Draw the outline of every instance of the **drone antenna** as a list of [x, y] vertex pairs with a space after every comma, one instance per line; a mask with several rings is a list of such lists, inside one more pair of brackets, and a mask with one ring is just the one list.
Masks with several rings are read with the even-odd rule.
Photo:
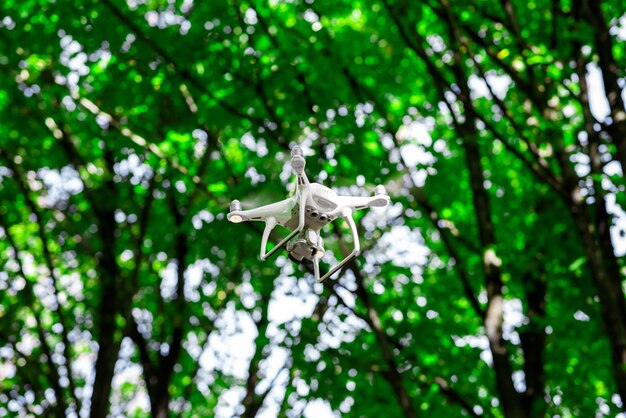
[[291, 149], [291, 165], [297, 177], [297, 184], [309, 184], [309, 181], [304, 170], [306, 163], [303, 151], [300, 146], [296, 145]]
[[[300, 146], [296, 145], [292, 148], [291, 152], [292, 162], [292, 166], [297, 172], [301, 173], [305, 165], [304, 156], [304, 154]], [[299, 163], [297, 165], [295, 159], [296, 157], [300, 157], [298, 159]]]

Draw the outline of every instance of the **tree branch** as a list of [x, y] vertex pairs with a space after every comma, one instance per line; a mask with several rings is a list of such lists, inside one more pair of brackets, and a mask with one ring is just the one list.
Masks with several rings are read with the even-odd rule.
[[30, 190], [24, 179], [22, 173], [13, 160], [13, 157], [4, 150], [0, 149], [0, 155], [4, 156], [7, 165], [13, 173], [14, 178], [25, 199], [26, 204], [34, 218], [38, 228], [38, 235], [42, 245], [42, 251], [45, 264], [49, 272], [54, 296], [56, 300], [56, 305], [54, 311], [57, 315], [61, 326], [61, 339], [63, 343], [63, 353], [66, 363], [68, 382], [72, 400], [78, 412], [81, 408], [81, 403], [76, 391], [76, 387], [74, 379], [72, 367], [73, 361], [70, 350], [72, 346], [69, 341], [68, 334], [69, 325], [64, 313], [59, 296], [59, 284], [48, 242], [41, 213], [30, 196]]
[[152, 49], [168, 63], [179, 77], [195, 87], [198, 90], [207, 95], [229, 113], [244, 120], [248, 120], [260, 126], [264, 126], [264, 120], [252, 116], [242, 112], [231, 105], [215, 97], [215, 96], [198, 77], [193, 74], [186, 68], [182, 68], [176, 59], [143, 31], [141, 27], [114, 5], [112, 0], [100, 0], [112, 13], [115, 17], [132, 31], [137, 37], [141, 41]]
[[28, 305], [33, 313], [35, 320], [35, 325], [44, 356], [47, 360], [48, 372], [45, 376], [51, 385], [54, 392], [57, 404], [57, 413], [60, 417], [65, 415], [68, 407], [64, 392], [60, 384], [60, 376], [55, 364], [52, 360], [52, 351], [47, 341], [46, 336], [41, 319], [41, 313], [37, 307], [39, 304], [37, 296], [36, 296], [32, 285], [25, 273], [22, 261], [19, 255], [19, 250], [3, 214], [0, 213], [0, 224], [4, 230], [5, 235], [8, 242], [14, 253], [14, 257], [18, 267], [19, 274], [24, 281], [26, 290], [28, 293], [29, 301]]

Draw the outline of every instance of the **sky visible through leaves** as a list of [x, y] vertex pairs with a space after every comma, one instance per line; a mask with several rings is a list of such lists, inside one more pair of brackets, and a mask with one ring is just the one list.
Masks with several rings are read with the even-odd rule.
[[[626, 414], [626, 182], [626, 7], [618, 0], [495, 1], [403, 0], [233, 0], [202, 2], [197, 0], [4, 0], [0, 10], [0, 416], [273, 417], [612, 417]], [[283, 250], [266, 262], [258, 259], [263, 223], [230, 224], [225, 217], [231, 201], [238, 198], [246, 209], [281, 200], [294, 191], [289, 150], [297, 144], [305, 150], [308, 177], [345, 195], [370, 196], [378, 183], [387, 187], [392, 204], [355, 213], [363, 254], [323, 285], [315, 282], [311, 270], [293, 263]], [[351, 251], [353, 243], [348, 225], [339, 220], [324, 228], [324, 272]], [[275, 243], [285, 230], [271, 236]]]

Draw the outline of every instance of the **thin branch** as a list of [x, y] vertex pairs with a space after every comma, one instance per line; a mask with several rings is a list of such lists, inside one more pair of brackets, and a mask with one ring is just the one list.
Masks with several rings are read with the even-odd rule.
[[428, 218], [439, 233], [446, 249], [452, 259], [455, 263], [455, 269], [461, 281], [465, 296], [469, 301], [475, 312], [483, 321], [485, 317], [485, 312], [478, 299], [469, 279], [467, 272], [462, 264], [462, 258], [453, 245], [453, 239], [450, 237], [451, 231], [441, 225], [441, 220], [438, 213], [434, 208], [421, 194], [413, 193], [413, 196], [419, 199], [420, 203], [430, 216]]
[[[67, 408], [66, 400], [60, 382], [60, 376], [56, 367], [52, 359], [52, 350], [47, 341], [45, 332], [42, 323], [40, 310], [38, 309], [39, 303], [32, 284], [25, 273], [23, 264], [19, 254], [19, 250], [4, 216], [0, 212], [0, 225], [2, 225], [7, 240], [14, 253], [14, 258], [17, 264], [19, 274], [24, 281], [26, 290], [30, 301], [29, 305], [35, 319], [35, 324], [37, 332], [45, 358], [47, 359], [48, 373], [46, 377], [51, 385], [55, 395], [59, 415], [65, 415]], [[68, 374], [72, 372], [68, 368]]]
[[262, 297], [261, 302], [262, 307], [261, 316], [258, 321], [255, 321], [258, 333], [255, 343], [255, 351], [249, 362], [248, 369], [248, 375], [245, 386], [245, 394], [241, 403], [244, 408], [244, 412], [241, 416], [244, 418], [254, 418], [261, 407], [266, 396], [258, 397], [255, 392], [259, 381], [260, 362], [266, 357], [264, 353], [263, 347], [260, 346], [260, 342], [266, 338], [266, 334], [268, 323], [268, 315], [269, 299]]
[[264, 126], [264, 120], [252, 116], [242, 112], [233, 106], [217, 98], [210, 89], [207, 88], [206, 84], [193, 74], [187, 68], [182, 68], [177, 59], [163, 48], [160, 44], [156, 42], [147, 34], [130, 18], [115, 5], [112, 0], [100, 0], [112, 13], [115, 17], [132, 31], [137, 37], [141, 41], [152, 49], [170, 65], [178, 76], [186, 81], [200, 91], [208, 96], [228, 112], [242, 119], [250, 121], [260, 126]]
[[69, 340], [68, 333], [69, 325], [64, 313], [63, 309], [59, 296], [59, 283], [45, 230], [42, 214], [30, 196], [30, 190], [24, 179], [22, 173], [13, 160], [13, 157], [4, 150], [0, 150], [0, 155], [4, 156], [7, 165], [13, 173], [14, 178], [26, 202], [26, 204], [34, 218], [38, 228], [38, 235], [42, 245], [42, 251], [45, 264], [49, 272], [52, 283], [53, 292], [56, 302], [54, 311], [57, 315], [61, 326], [61, 339], [63, 343], [63, 353], [66, 363], [68, 383], [71, 395], [77, 411], [80, 411], [81, 407], [80, 399], [77, 395], [72, 367], [73, 361], [70, 350], [72, 346]]
[[[464, 46], [478, 71], [480, 76], [484, 81], [488, 89], [490, 95], [502, 113], [511, 124], [514, 130], [524, 142], [535, 161], [530, 160], [513, 146], [501, 135], [497, 131], [489, 119], [485, 117], [476, 110], [476, 114], [482, 122], [486, 125], [493, 135], [501, 141], [507, 150], [514, 154], [536, 177], [549, 184], [558, 193], [562, 195], [565, 193], [562, 186], [560, 178], [551, 171], [546, 160], [540, 156], [539, 151], [534, 143], [523, 133], [523, 129], [517, 122], [503, 101], [495, 94], [483, 68], [473, 52], [471, 47], [465, 38], [456, 31], [457, 41]], [[454, 22], [449, 23], [454, 25]]]

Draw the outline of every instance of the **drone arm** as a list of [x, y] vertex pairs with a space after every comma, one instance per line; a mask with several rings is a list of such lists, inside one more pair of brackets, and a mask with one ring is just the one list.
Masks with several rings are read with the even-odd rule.
[[272, 248], [269, 252], [266, 252], [267, 245], [270, 233], [276, 225], [276, 219], [272, 217], [267, 219], [265, 229], [263, 233], [261, 249], [261, 253], [260, 255], [262, 260], [266, 260], [268, 258], [285, 245], [290, 240], [304, 228], [305, 224], [305, 205], [307, 194], [307, 190], [303, 188], [300, 192], [299, 211], [299, 224], [291, 233]]
[[235, 200], [231, 205], [231, 210], [228, 214], [227, 217], [229, 221], [236, 223], [244, 221], [262, 221], [267, 220], [272, 217], [280, 219], [288, 216], [294, 202], [293, 198], [288, 198], [281, 201], [263, 206], [247, 210], [241, 210], [241, 205], [239, 201]]
[[350, 209], [351, 211], [374, 207], [382, 207], [386, 206], [390, 203], [390, 199], [383, 185], [378, 185], [373, 196], [366, 197], [358, 196], [342, 196], [340, 195], [336, 197], [337, 207], [330, 215], [333, 219], [338, 216], [343, 216], [343, 211], [346, 209]]
[[350, 227], [352, 235], [353, 235], [354, 247], [353, 251], [321, 278], [319, 278], [319, 271], [316, 275], [318, 282], [322, 282], [331, 276], [354, 258], [359, 255], [360, 251], [360, 244], [357, 230], [356, 225], [352, 216], [352, 210], [348, 208], [343, 210], [342, 216], [347, 220]]
[[370, 207], [384, 207], [390, 203], [390, 199], [388, 195], [384, 194], [378, 194], [369, 197], [351, 196], [338, 196], [339, 208], [347, 207], [353, 210], [357, 210], [364, 209]]

